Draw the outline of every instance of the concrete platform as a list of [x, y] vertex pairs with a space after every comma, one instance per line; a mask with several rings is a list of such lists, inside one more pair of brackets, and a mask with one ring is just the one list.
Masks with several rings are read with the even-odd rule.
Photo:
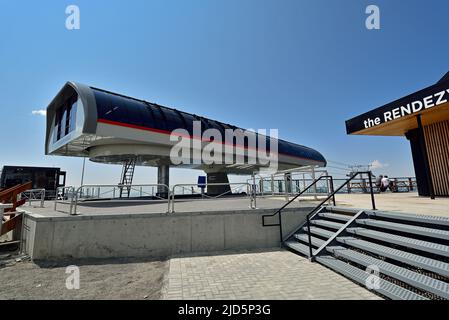
[[[449, 197], [440, 197], [433, 200], [429, 198], [417, 196], [419, 195], [413, 192], [407, 193], [394, 193], [386, 192], [386, 193], [375, 194], [376, 205], [377, 209], [381, 210], [398, 212], [440, 216], [449, 216]], [[338, 206], [345, 206], [350, 207], [371, 209], [371, 202], [370, 195], [366, 194], [338, 194], [336, 198]]]
[[[262, 227], [262, 216], [274, 213], [284, 202], [274, 199], [260, 199], [260, 203], [265, 208], [249, 209], [249, 199], [236, 198], [211, 201], [180, 201], [175, 204], [176, 213], [167, 213], [167, 203], [160, 203], [147, 204], [139, 202], [119, 206], [104, 202], [84, 204], [79, 207], [79, 215], [69, 215], [61, 211], [53, 211], [53, 203], [48, 203], [46, 208], [37, 208], [23, 207], [28, 211], [24, 220], [24, 248], [33, 260], [84, 258], [151, 257], [162, 257], [177, 254], [190, 254], [204, 252], [245, 249], [245, 250], [276, 247], [280, 245], [279, 227]], [[286, 234], [305, 221], [305, 217], [313, 207], [308, 201], [294, 204], [283, 212], [283, 229]], [[278, 217], [267, 219], [267, 223], [278, 223]]]
[[[157, 200], [119, 200], [115, 201], [98, 201], [82, 202], [78, 204], [77, 213], [82, 216], [100, 215], [111, 214], [109, 215], [138, 214], [166, 214], [168, 210], [167, 201]], [[175, 213], [204, 212], [209, 212], [224, 211], [228, 212], [246, 210], [251, 211], [250, 206], [250, 201], [246, 198], [237, 197], [235, 198], [224, 198], [212, 200], [176, 200], [175, 205]], [[37, 218], [44, 217], [67, 217], [69, 212], [70, 206], [67, 204], [57, 204], [57, 210], [54, 211], [54, 201], [46, 201], [44, 207], [34, 206], [30, 207], [26, 205], [20, 208]], [[261, 209], [278, 210], [285, 202], [285, 197], [274, 197], [270, 198], [257, 198], [257, 209]], [[312, 207], [317, 205], [319, 201], [314, 201], [313, 198], [292, 203], [288, 208]]]
[[[262, 227], [262, 216], [276, 212], [285, 202], [285, 197], [258, 198], [257, 209], [249, 209], [249, 199], [240, 197], [211, 200], [178, 200], [175, 205], [175, 213], [167, 213], [168, 207], [167, 202], [158, 201], [149, 203], [140, 201], [118, 203], [103, 201], [80, 204], [78, 208], [79, 215], [73, 216], [68, 215], [68, 205], [58, 205], [58, 211], [53, 210], [53, 202], [45, 202], [45, 208], [21, 207], [29, 212], [25, 216], [24, 247], [33, 259], [144, 257], [169, 256], [175, 254], [194, 254], [202, 252], [234, 250], [243, 249], [248, 250], [280, 246], [279, 227]], [[385, 193], [376, 195], [377, 208], [381, 210], [443, 216], [449, 216], [449, 198], [439, 198], [435, 200], [420, 197], [415, 193]], [[311, 197], [296, 201], [283, 211], [283, 234], [285, 235], [305, 221], [305, 216], [320, 202]], [[336, 198], [338, 206], [371, 209], [371, 200], [369, 194], [338, 194]], [[267, 220], [268, 223], [278, 223], [278, 216]]]

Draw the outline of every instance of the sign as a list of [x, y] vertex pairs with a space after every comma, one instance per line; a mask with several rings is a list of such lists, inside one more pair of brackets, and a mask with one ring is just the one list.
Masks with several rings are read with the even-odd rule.
[[206, 186], [206, 176], [198, 176], [198, 182], [197, 184], [199, 188], [205, 188]]
[[356, 132], [381, 125], [388, 122], [398, 120], [407, 116], [420, 114], [424, 111], [437, 107], [448, 102], [449, 100], [449, 85], [446, 81], [445, 83], [439, 83], [410, 95], [378, 108], [346, 121], [346, 129], [348, 134], [356, 133]]

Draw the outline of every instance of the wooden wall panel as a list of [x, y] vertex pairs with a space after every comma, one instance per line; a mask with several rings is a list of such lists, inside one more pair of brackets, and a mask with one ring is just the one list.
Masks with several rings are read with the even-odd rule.
[[423, 126], [425, 137], [427, 150], [434, 189], [437, 196], [449, 196], [449, 121], [442, 121], [429, 125]]

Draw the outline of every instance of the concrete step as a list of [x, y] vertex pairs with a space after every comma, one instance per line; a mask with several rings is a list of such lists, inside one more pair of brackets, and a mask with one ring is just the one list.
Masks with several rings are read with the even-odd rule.
[[389, 222], [385, 221], [370, 219], [357, 219], [356, 222], [357, 224], [375, 227], [391, 230], [409, 233], [419, 235], [431, 237], [440, 239], [449, 240], [449, 231], [438, 229], [423, 227], [416, 226], [398, 223]]
[[398, 213], [382, 211], [365, 211], [370, 217], [374, 217], [385, 218], [403, 221], [409, 221], [427, 224], [433, 224], [438, 225], [449, 226], [449, 217], [442, 217], [426, 215], [422, 215], [405, 213]]
[[[369, 276], [371, 276], [367, 272], [335, 258], [329, 255], [326, 255], [315, 258], [318, 262], [337, 272], [358, 283], [363, 286], [366, 286], [367, 281]], [[372, 290], [382, 295], [394, 300], [428, 300], [422, 296], [412, 292], [408, 290], [383, 279], [379, 279], [379, 287]]]
[[350, 228], [346, 229], [347, 232], [352, 234], [382, 241], [402, 246], [436, 254], [444, 256], [449, 257], [449, 246], [421, 240], [405, 237], [383, 232], [358, 227], [356, 228]]
[[326, 227], [332, 229], [338, 230], [345, 225], [341, 223], [338, 223], [325, 220], [318, 219], [314, 219], [309, 222], [313, 225], [314, 225]]
[[398, 261], [415, 267], [424, 269], [449, 278], [449, 264], [444, 262], [414, 254], [404, 251], [377, 244], [367, 241], [350, 237], [337, 237], [337, 241], [352, 247], [356, 248]]
[[449, 299], [449, 284], [399, 266], [375, 258], [350, 249], [339, 246], [334, 246], [330, 247], [326, 247], [327, 251], [333, 254], [338, 258], [342, 258], [356, 263], [365, 267], [368, 267], [373, 265], [377, 266], [382, 274], [389, 276], [420, 289], [437, 295], [443, 298]]
[[353, 217], [351, 216], [340, 214], [330, 213], [326, 212], [322, 212], [318, 214], [319, 217], [329, 219], [341, 221], [346, 223], [347, 222]]
[[[312, 226], [310, 228], [310, 232], [313, 234], [317, 235], [326, 239], [328, 239], [334, 235], [334, 232], [324, 229]], [[302, 230], [307, 233], [308, 233], [308, 229], [307, 226], [305, 227], [303, 227]]]
[[[302, 234], [295, 234], [294, 237], [298, 240], [304, 242], [307, 246], [309, 242], [308, 235], [309, 234], [300, 233]], [[312, 244], [313, 246], [318, 248], [322, 246], [326, 241], [323, 240], [312, 236], [311, 239]]]

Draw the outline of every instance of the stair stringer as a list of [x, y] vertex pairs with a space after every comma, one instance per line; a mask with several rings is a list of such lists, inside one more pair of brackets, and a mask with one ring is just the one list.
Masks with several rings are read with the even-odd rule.
[[313, 253], [312, 260], [314, 260], [317, 256], [322, 255], [324, 254], [322, 253], [327, 251], [325, 250], [327, 246], [338, 245], [336, 238], [341, 236], [348, 235], [350, 234], [346, 232], [346, 228], [350, 228], [354, 226], [358, 226], [356, 220], [361, 218], [368, 217], [367, 212], [366, 214], [365, 210], [361, 210], [355, 214], [347, 223], [338, 230], [319, 248]]

